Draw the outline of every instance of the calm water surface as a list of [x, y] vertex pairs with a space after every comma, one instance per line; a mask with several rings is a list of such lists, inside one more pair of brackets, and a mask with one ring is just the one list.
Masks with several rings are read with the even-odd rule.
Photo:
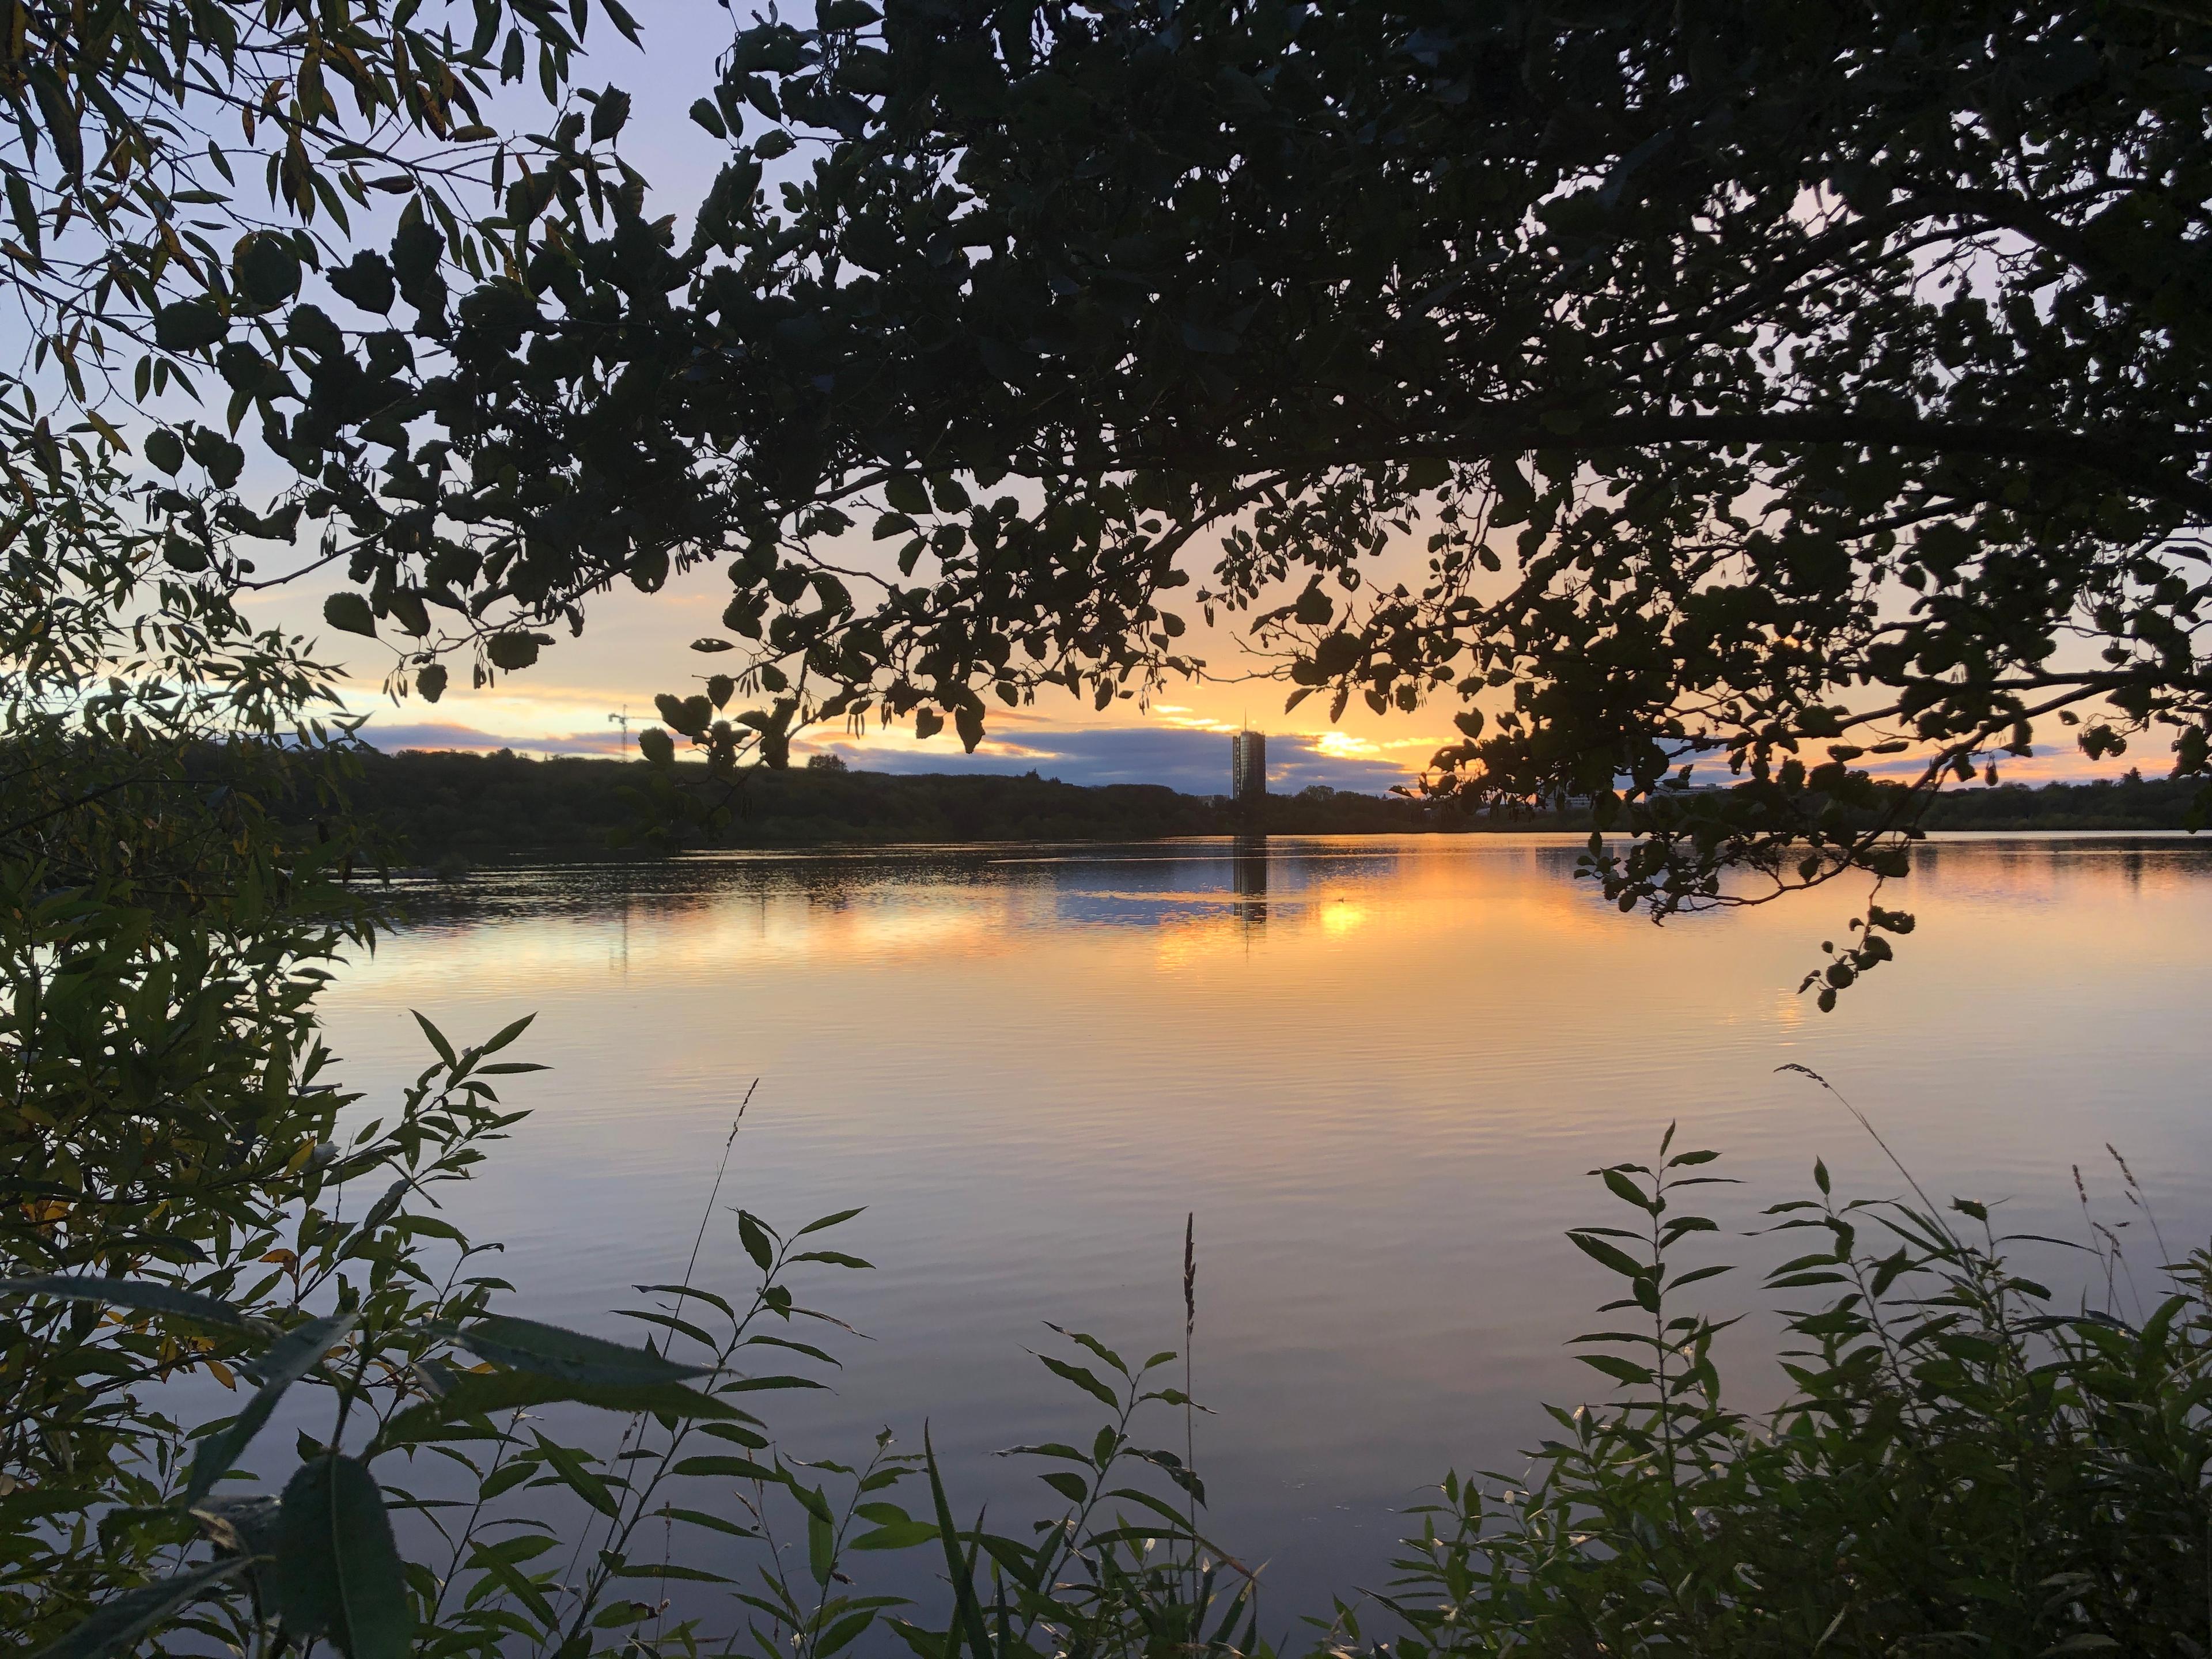
[[[2212, 1233], [2212, 850], [2179, 837], [1940, 840], [1888, 896], [1920, 916], [1899, 957], [1821, 1017], [1795, 987], [1855, 909], [1847, 892], [1655, 927], [1619, 915], [1572, 877], [1571, 837], [1228, 842], [701, 858], [648, 868], [533, 870], [480, 877], [344, 973], [326, 1008], [348, 1079], [386, 1103], [424, 1058], [410, 1007], [465, 1041], [536, 1011], [518, 1054], [553, 1066], [508, 1091], [534, 1112], [453, 1207], [478, 1237], [504, 1239], [517, 1311], [635, 1340], [641, 1329], [609, 1316], [641, 1282], [679, 1278], [734, 1111], [757, 1078], [725, 1194], [785, 1226], [865, 1203], [838, 1241], [878, 1268], [820, 1280], [813, 1299], [856, 1325], [834, 1394], [781, 1396], [775, 1430], [793, 1456], [849, 1456], [881, 1425], [915, 1446], [927, 1416], [963, 1509], [988, 1499], [997, 1521], [1048, 1511], [1029, 1469], [985, 1454], [1018, 1441], [1089, 1437], [1088, 1405], [1029, 1358], [1057, 1321], [1139, 1353], [1182, 1345], [1181, 1249], [1187, 1212], [1198, 1236], [1200, 1446], [1218, 1537], [1268, 1567], [1279, 1617], [1322, 1605], [1328, 1589], [1379, 1583], [1400, 1510], [1448, 1468], [1520, 1469], [1546, 1399], [1572, 1403], [1602, 1386], [1563, 1350], [1611, 1285], [1559, 1236], [1567, 1224], [1613, 1218], [1592, 1166], [1647, 1154], [1671, 1119], [1747, 1185], [1711, 1189], [1726, 1231], [1712, 1257], [1771, 1266], [1786, 1241], [1742, 1237], [1760, 1206], [1804, 1190], [1816, 1154], [1854, 1191], [1887, 1196], [1903, 1183], [1832, 1100], [1781, 1064], [1813, 1066], [1869, 1113], [1929, 1189], [2001, 1200], [2021, 1228], [2080, 1234], [2069, 1166], [2077, 1162], [2106, 1219], [2128, 1219], [2108, 1140], [2141, 1176], [2171, 1243]], [[1740, 1404], [1771, 1398], [1765, 1324], [1739, 1327]], [[739, 1290], [750, 1272], [728, 1226], [711, 1231], [699, 1281]], [[1749, 1273], [1709, 1283], [1717, 1311], [1756, 1303]]]

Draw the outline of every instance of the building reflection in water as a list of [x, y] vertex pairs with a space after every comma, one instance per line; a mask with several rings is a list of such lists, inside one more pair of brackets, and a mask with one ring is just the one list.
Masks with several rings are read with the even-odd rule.
[[1267, 836], [1237, 836], [1231, 844], [1231, 890], [1236, 896], [1236, 909], [1247, 927], [1264, 927], [1267, 915], [1268, 872], [1269, 854]]

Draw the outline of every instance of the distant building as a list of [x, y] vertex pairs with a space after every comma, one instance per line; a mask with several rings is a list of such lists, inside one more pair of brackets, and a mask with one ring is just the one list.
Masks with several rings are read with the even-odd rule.
[[1267, 796], [1265, 738], [1261, 732], [1242, 729], [1232, 735], [1231, 772], [1231, 800], [1238, 805], [1254, 803]]

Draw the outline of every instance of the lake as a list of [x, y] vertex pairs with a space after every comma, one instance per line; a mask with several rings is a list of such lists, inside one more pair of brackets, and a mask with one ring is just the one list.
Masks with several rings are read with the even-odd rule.
[[[881, 1425], [915, 1448], [927, 1417], [958, 1504], [1012, 1529], [1050, 1505], [1030, 1467], [987, 1455], [1017, 1441], [1088, 1438], [1097, 1409], [1031, 1359], [1060, 1322], [1137, 1354], [1182, 1346], [1184, 1218], [1196, 1232], [1198, 1448], [1218, 1538], [1267, 1571], [1273, 1623], [1382, 1579], [1399, 1511], [1448, 1468], [1517, 1471], [1544, 1425], [1538, 1403], [1593, 1398], [1606, 1385], [1565, 1350], [1613, 1284], [1560, 1237], [1569, 1224], [1616, 1219], [1592, 1168], [1650, 1154], [1670, 1120], [1745, 1186], [1709, 1188], [1723, 1232], [1702, 1258], [1770, 1267], [1795, 1249], [1746, 1233], [1763, 1205], [1806, 1193], [1816, 1155], [1846, 1191], [1891, 1196], [1904, 1182], [1833, 1099], [1784, 1063], [1813, 1066], [1869, 1115], [1929, 1191], [2001, 1200], [2014, 1226], [2081, 1237], [2072, 1164], [2106, 1221], [2131, 1219], [2107, 1142], [2130, 1160], [2175, 1249], [2212, 1233], [2211, 848], [2183, 836], [1939, 837], [1883, 897], [1920, 918], [1899, 955], [1821, 1016], [1796, 987], [1863, 900], [1863, 887], [1655, 926], [1617, 913], [1573, 874], [1575, 837], [1492, 836], [947, 848], [689, 858], [660, 866], [522, 870], [475, 876], [452, 898], [416, 889], [416, 921], [344, 971], [325, 1005], [342, 1076], [385, 1109], [426, 1054], [410, 1007], [467, 1042], [534, 1010], [515, 1054], [553, 1067], [507, 1091], [533, 1113], [452, 1208], [477, 1237], [503, 1240], [515, 1311], [637, 1340], [644, 1328], [608, 1316], [641, 1283], [680, 1278], [735, 1111], [757, 1079], [722, 1194], [783, 1227], [866, 1204], [835, 1241], [877, 1267], [811, 1281], [814, 1301], [857, 1326], [833, 1393], [761, 1396], [790, 1455], [853, 1457]], [[1771, 1321], [1731, 1333], [1735, 1402], [1771, 1401]], [[698, 1282], [742, 1290], [750, 1273], [727, 1216], [710, 1232]], [[1714, 1310], [1761, 1307], [1755, 1272], [1702, 1285]], [[2141, 1224], [2122, 1233], [2140, 1268], [2159, 1260]], [[1182, 1446], [1181, 1414], [1162, 1413], [1152, 1443]]]

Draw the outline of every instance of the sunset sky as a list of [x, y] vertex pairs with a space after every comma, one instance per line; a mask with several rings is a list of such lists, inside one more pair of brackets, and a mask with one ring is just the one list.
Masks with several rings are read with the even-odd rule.
[[[1286, 793], [1316, 782], [1373, 793], [1407, 781], [1452, 734], [1449, 700], [1408, 714], [1375, 715], [1357, 702], [1334, 728], [1325, 720], [1326, 700], [1315, 697], [1285, 717], [1284, 684], [1240, 679], [1260, 665], [1230, 630], [1193, 629], [1212, 679], [1171, 685], [1148, 708], [1121, 702], [1103, 714], [1066, 692], [1045, 692], [1034, 709], [992, 707], [986, 740], [969, 757], [950, 729], [923, 743], [905, 725], [855, 738], [837, 726], [809, 732], [794, 746], [794, 757], [831, 748], [858, 769], [899, 772], [1030, 771], [1077, 783], [1158, 782], [1199, 794], [1226, 792], [1229, 733], [1244, 719], [1269, 734], [1269, 787]], [[721, 660], [690, 652], [689, 641], [714, 632], [729, 588], [719, 568], [704, 568], [648, 597], [624, 588], [597, 597], [580, 638], [561, 637], [533, 668], [476, 691], [460, 672], [440, 704], [392, 703], [377, 687], [391, 656], [385, 647], [327, 629], [319, 616], [330, 584], [307, 582], [264, 596], [256, 614], [321, 637], [324, 656], [353, 670], [352, 706], [372, 712], [365, 735], [380, 749], [424, 748], [616, 756], [623, 752], [622, 730], [609, 716], [628, 710], [633, 728], [652, 720], [656, 692], [688, 692]], [[2005, 776], [2031, 781], [2118, 774], [2133, 764], [2161, 776], [2172, 765], [2162, 744], [2136, 744], [2126, 757], [2096, 766], [2054, 740], [2031, 759], [2008, 763]], [[1881, 769], [1904, 774], [1912, 764], [1901, 757]], [[2040, 736], [2062, 738], [2056, 725]]]
[[[1146, 709], [1126, 702], [1103, 714], [1065, 691], [1045, 692], [1034, 709], [991, 708], [987, 738], [972, 757], [949, 729], [925, 743], [914, 738], [909, 724], [854, 738], [838, 726], [806, 733], [794, 755], [835, 748], [857, 768], [894, 771], [1031, 770], [1077, 783], [1154, 782], [1206, 794], [1227, 789], [1228, 734], [1245, 718], [1270, 734], [1270, 786], [1279, 793], [1317, 782], [1375, 793], [1405, 781], [1451, 737], [1450, 707], [1378, 718], [1361, 706], [1333, 730], [1318, 698], [1283, 717], [1284, 685], [1196, 683], [1171, 685]], [[354, 670], [354, 707], [374, 710], [366, 735], [380, 748], [513, 749], [531, 754], [621, 754], [622, 731], [609, 717], [627, 709], [635, 726], [652, 721], [654, 694], [696, 690], [696, 681], [723, 664], [686, 648], [692, 638], [715, 633], [729, 585], [718, 567], [676, 579], [654, 596], [619, 589], [593, 600], [580, 638], [561, 637], [532, 669], [472, 691], [463, 672], [437, 705], [391, 702], [377, 688], [391, 655], [384, 647], [327, 629], [319, 609], [332, 584], [307, 582], [264, 596], [256, 614], [320, 636], [325, 655]], [[1232, 634], [1217, 629], [1200, 647], [1213, 673], [1231, 677], [1252, 670]]]

